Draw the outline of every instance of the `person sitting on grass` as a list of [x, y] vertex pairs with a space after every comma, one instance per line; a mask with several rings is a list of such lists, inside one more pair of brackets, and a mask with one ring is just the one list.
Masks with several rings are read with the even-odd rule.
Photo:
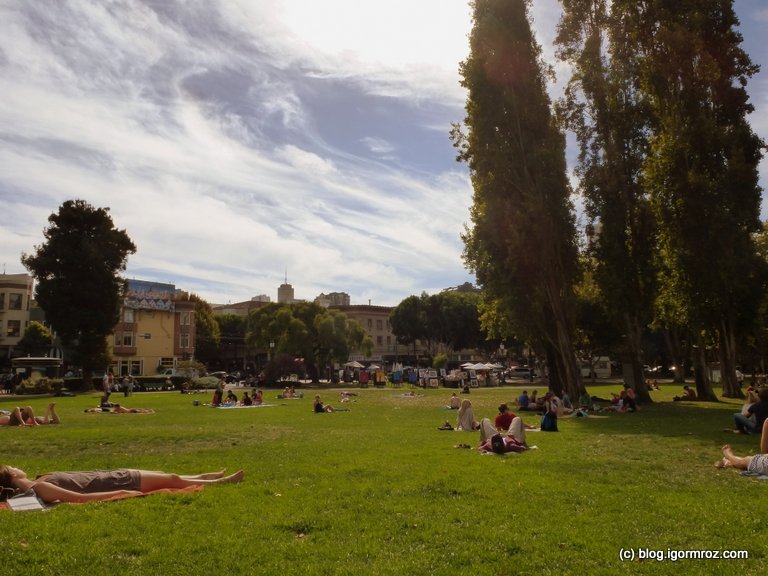
[[479, 429], [479, 422], [475, 420], [473, 411], [470, 400], [465, 398], [461, 402], [458, 412], [457, 423], [456, 430], [471, 431]]
[[243, 396], [241, 400], [241, 405], [244, 406], [249, 406], [253, 405], [253, 400], [249, 395], [247, 391], [243, 391]]
[[316, 395], [313, 404], [313, 409], [315, 413], [328, 413], [336, 411], [332, 405], [328, 404], [323, 404], [319, 395]]
[[734, 432], [743, 434], [756, 433], [763, 429], [763, 425], [768, 417], [768, 387], [762, 387], [758, 392], [758, 402], [752, 405], [746, 410], [746, 414], [738, 413], [734, 414], [735, 427]]
[[530, 399], [526, 390], [525, 390], [517, 397], [517, 404], [520, 410], [529, 410]]
[[763, 424], [761, 431], [760, 453], [751, 456], [739, 457], [733, 454], [732, 447], [728, 444], [722, 446], [723, 458], [714, 465], [719, 468], [732, 467], [738, 469], [761, 474], [768, 475], [768, 419]]
[[449, 400], [449, 404], [445, 408], [452, 410], [458, 410], [460, 407], [461, 400], [457, 395], [456, 393], [453, 393]]
[[261, 405], [263, 402], [263, 391], [259, 389], [254, 389], [253, 393], [252, 391], [253, 397], [253, 405]]
[[53, 472], [29, 479], [24, 471], [7, 465], [0, 465], [0, 487], [3, 491], [24, 492], [31, 490], [45, 503], [65, 502], [78, 503], [105, 500], [117, 497], [134, 497], [162, 489], [181, 489], [193, 486], [203, 486], [209, 484], [235, 483], [242, 481], [244, 474], [242, 470], [228, 476], [224, 476], [224, 471], [197, 475], [180, 475], [154, 471], [126, 469], [80, 472]]
[[529, 410], [539, 412], [544, 409], [543, 402], [538, 396], [538, 391], [534, 389], [529, 396]]
[[759, 398], [753, 387], [749, 386], [746, 391], [744, 403], [741, 409], [741, 414], [748, 418], [754, 420], [754, 416], [749, 414], [749, 408], [753, 405], [759, 402]]
[[35, 416], [34, 412], [31, 406], [21, 407], [15, 407], [9, 412], [0, 414], [0, 426], [33, 426], [53, 424], [60, 424], [60, 419], [55, 410], [55, 403], [50, 403], [47, 407], [45, 416]]
[[477, 449], [482, 453], [491, 452], [502, 454], [509, 452], [521, 452], [528, 449], [525, 439], [525, 433], [522, 421], [519, 417], [515, 417], [508, 431], [501, 433], [493, 426], [488, 418], [484, 418], [479, 425], [480, 433], [480, 444]]
[[223, 401], [224, 389], [225, 385], [223, 379], [219, 379], [215, 388], [211, 402], [211, 405], [215, 407], [221, 405]]
[[681, 396], [677, 396], [673, 397], [673, 401], [694, 401], [697, 399], [695, 391], [686, 384], [683, 388], [683, 393]]
[[230, 405], [237, 405], [238, 403], [238, 398], [236, 394], [231, 390], [228, 390], [225, 399], [224, 403]]

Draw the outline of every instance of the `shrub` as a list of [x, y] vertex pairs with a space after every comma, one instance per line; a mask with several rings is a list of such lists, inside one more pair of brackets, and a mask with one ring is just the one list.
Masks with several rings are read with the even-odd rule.
[[33, 379], [29, 378], [22, 381], [15, 389], [15, 393], [21, 395], [27, 395], [50, 394], [52, 391], [51, 382], [46, 378]]

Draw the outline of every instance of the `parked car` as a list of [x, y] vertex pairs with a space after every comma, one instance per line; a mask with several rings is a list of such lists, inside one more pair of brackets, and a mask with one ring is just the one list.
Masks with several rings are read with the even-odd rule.
[[225, 383], [233, 383], [238, 382], [238, 378], [233, 375], [228, 373], [225, 371], [214, 371], [216, 372], [211, 372], [206, 375], [219, 379], [224, 379]]

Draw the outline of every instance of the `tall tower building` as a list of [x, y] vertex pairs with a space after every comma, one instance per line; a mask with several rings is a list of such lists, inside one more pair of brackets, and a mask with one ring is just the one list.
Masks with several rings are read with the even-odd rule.
[[285, 282], [278, 287], [278, 297], [277, 299], [278, 303], [282, 303], [289, 304], [294, 302], [294, 290], [292, 286], [288, 283], [287, 278], [287, 271], [286, 269]]

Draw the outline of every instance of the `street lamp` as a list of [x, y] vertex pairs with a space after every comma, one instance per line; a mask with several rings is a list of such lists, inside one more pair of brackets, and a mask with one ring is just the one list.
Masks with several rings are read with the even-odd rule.
[[275, 346], [275, 343], [272, 339], [269, 343], [269, 350], [268, 361], [271, 361], [272, 357], [273, 350]]

